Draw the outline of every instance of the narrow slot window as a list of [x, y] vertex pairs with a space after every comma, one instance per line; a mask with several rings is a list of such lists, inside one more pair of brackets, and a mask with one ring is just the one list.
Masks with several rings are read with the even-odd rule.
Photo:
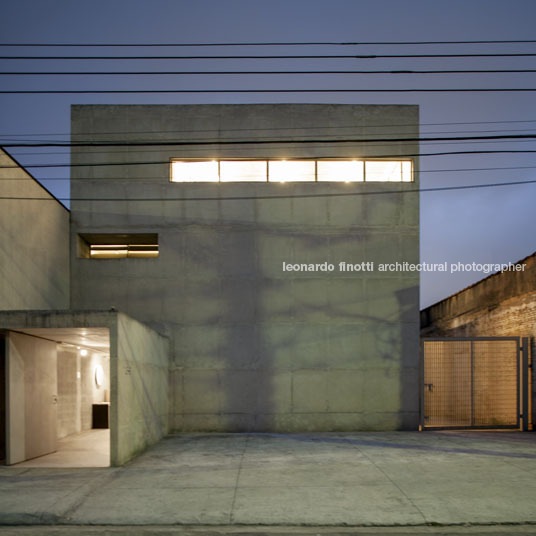
[[194, 182], [313, 182], [413, 182], [413, 164], [411, 160], [346, 160], [339, 159], [335, 160], [241, 160], [185, 161], [171, 160], [171, 181], [187, 183]]
[[158, 234], [81, 234], [79, 237], [79, 257], [95, 259], [141, 258], [157, 258], [159, 253], [158, 238]]

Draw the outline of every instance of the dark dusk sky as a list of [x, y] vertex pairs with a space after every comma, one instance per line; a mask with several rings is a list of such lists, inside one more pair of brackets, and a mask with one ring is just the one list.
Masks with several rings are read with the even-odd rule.
[[[130, 43], [345, 42], [536, 40], [536, 3], [532, 0], [406, 0], [188, 0], [94, 0], [90, 2], [5, 0], [0, 19], [1, 43]], [[266, 93], [251, 94], [122, 94], [102, 95], [0, 94], [0, 143], [69, 140], [70, 104], [168, 104], [288, 102], [298, 103], [419, 104], [422, 136], [463, 136], [536, 133], [536, 92], [384, 93]], [[536, 184], [531, 184], [421, 193], [421, 262], [499, 263], [518, 260], [536, 251]], [[536, 73], [464, 74], [291, 75], [203, 76], [24, 76], [0, 75], [0, 90], [73, 89], [190, 89], [245, 88], [249, 89], [438, 88], [536, 88]], [[536, 69], [536, 57], [512, 57], [271, 60], [91, 61], [0, 60], [0, 71], [243, 70], [320, 70], [339, 69], [396, 70], [421, 69]], [[319, 46], [295, 47], [98, 48], [0, 47], [2, 55], [88, 55], [365, 54], [536, 53], [536, 43], [500, 44]], [[421, 188], [430, 188], [536, 180], [536, 153], [503, 153], [421, 157]], [[68, 149], [15, 148], [8, 151], [58, 198], [69, 199], [68, 168], [31, 168], [32, 164], [68, 164]], [[421, 274], [421, 306], [427, 306], [486, 276], [480, 272], [456, 274], [430, 273]], [[536, 151], [535, 140], [421, 143], [421, 153], [463, 151]]]

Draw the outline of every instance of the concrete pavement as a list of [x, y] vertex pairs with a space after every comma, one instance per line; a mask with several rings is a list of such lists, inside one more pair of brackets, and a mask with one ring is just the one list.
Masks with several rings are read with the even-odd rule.
[[270, 526], [248, 527], [228, 526], [224, 527], [146, 526], [37, 526], [30, 526], [8, 527], [0, 529], [0, 533], [4, 536], [151, 536], [355, 536], [407, 536], [411, 535], [420, 536], [502, 536], [536, 534], [536, 526], [473, 526], [437, 527], [423, 526], [401, 527], [353, 527], [349, 528], [341, 527], [276, 527]]
[[57, 469], [9, 467], [0, 467], [0, 525], [61, 525], [66, 531], [70, 525], [86, 525], [119, 526], [131, 525], [156, 526], [187, 525], [206, 526], [316, 526], [327, 527], [356, 526], [412, 526], [416, 530], [432, 530], [431, 525], [477, 525], [514, 524], [517, 531], [532, 531], [530, 524], [536, 524], [536, 434], [504, 432], [393, 432], [389, 433], [316, 434], [187, 434], [167, 437], [127, 465], [119, 468], [95, 469]]

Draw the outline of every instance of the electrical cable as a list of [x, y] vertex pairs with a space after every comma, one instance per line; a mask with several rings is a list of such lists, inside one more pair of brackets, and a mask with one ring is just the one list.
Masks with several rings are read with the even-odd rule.
[[[378, 128], [405, 127], [461, 125], [500, 124], [525, 123], [536, 123], [536, 119], [524, 119], [520, 120], [486, 121], [460, 122], [416, 123], [398, 124], [367, 125], [367, 128]], [[355, 124], [342, 125], [295, 127], [278, 127], [272, 128], [256, 127], [226, 128], [224, 132], [247, 131], [263, 131], [298, 130], [303, 130], [322, 129], [326, 130], [335, 129], [339, 130], [347, 128], [355, 129]], [[104, 134], [108, 135], [127, 134], [142, 134], [146, 133], [157, 134], [168, 133], [172, 134], [187, 133], [212, 132], [220, 132], [220, 129], [189, 129], [185, 130], [177, 130], [123, 131], [116, 131], [76, 133], [77, 136], [84, 135], [97, 135]], [[64, 133], [14, 134], [3, 133], [3, 137], [10, 136], [16, 137], [40, 135], [41, 136], [70, 136], [69, 131]]]
[[0, 94], [9, 95], [56, 94], [202, 94], [225, 94], [286, 93], [452, 93], [469, 92], [473, 93], [490, 92], [535, 92], [536, 88], [426, 88], [400, 89], [396, 88], [384, 89], [365, 89], [361, 88], [343, 89], [338, 88], [325, 89], [245, 89], [184, 89], [178, 90], [174, 89], [98, 90], [0, 90]]
[[134, 60], [138, 61], [153, 60], [234, 60], [252, 59], [255, 60], [278, 59], [290, 59], [294, 60], [315, 59], [383, 59], [406, 58], [423, 58], [432, 59], [455, 58], [510, 57], [535, 57], [536, 53], [528, 52], [521, 53], [462, 53], [432, 54], [364, 54], [360, 55], [352, 54], [319, 54], [297, 55], [221, 55], [161, 56], [41, 56], [0, 56], [0, 60], [74, 60], [78, 61], [87, 60]]
[[455, 41], [390, 41], [334, 42], [330, 41], [324, 42], [320, 41], [306, 42], [257, 42], [193, 43], [84, 43], [0, 43], [1, 47], [212, 47], [235, 46], [351, 46], [374, 45], [434, 45], [467, 44], [523, 44], [536, 43], [536, 40], [465, 40]]
[[[127, 198], [123, 197], [117, 198], [88, 198], [84, 197], [76, 198], [50, 197], [51, 198], [8, 196], [0, 196], [0, 200], [37, 201], [59, 201], [92, 202], [135, 202], [190, 201], [229, 201], [252, 200], [286, 199], [307, 198], [317, 198], [350, 197], [370, 195], [384, 195], [446, 191], [486, 188], [531, 184], [536, 184], [536, 179], [532, 180], [515, 181], [470, 185], [464, 185], [444, 187], [418, 188], [400, 190], [389, 190], [354, 192], [344, 192], [309, 194], [236, 196], [206, 197], [189, 197]], [[271, 183], [285, 187], [292, 183]], [[364, 182], [359, 184], [373, 184]]]
[[[13, 152], [12, 156], [53, 156], [62, 155], [66, 156], [71, 155], [71, 151], [49, 151], [45, 150], [40, 152]], [[500, 142], [491, 140], [492, 141], [475, 141], [471, 142], [471, 145], [481, 145], [501, 143], [513, 144], [534, 143], [532, 140], [508, 140]], [[439, 146], [466, 145], [466, 142], [459, 142], [454, 141], [450, 142], [431, 142], [424, 144], [426, 147]], [[128, 154], [131, 152], [127, 149], [125, 150], [103, 151], [92, 151], [91, 155], [105, 154], [110, 155]], [[198, 152], [201, 154], [205, 154], [203, 148], [197, 149], [193, 149], [189, 150], [189, 155]], [[141, 150], [137, 149], [136, 154], [147, 153], [154, 153], [155, 151], [151, 149], [145, 150]], [[368, 144], [368, 147], [381, 147], [388, 146], [388, 144]], [[329, 147], [329, 145], [317, 145], [316, 148], [322, 148]], [[282, 147], [289, 142], [281, 142]], [[0, 140], [0, 147], [2, 147], [2, 143]], [[403, 141], [399, 144], [405, 145]]]
[[[414, 157], [428, 157], [453, 155], [498, 154], [535, 154], [536, 150], [515, 150], [505, 149], [503, 150], [480, 150], [458, 151], [449, 151], [430, 153], [405, 153], [402, 155], [398, 154], [372, 155], [361, 155], [358, 159], [383, 159], [394, 158], [396, 159]], [[85, 168], [104, 167], [127, 166], [154, 165], [169, 165], [171, 160], [160, 160], [162, 161], [128, 162], [87, 163], [39, 164], [29, 164], [24, 166], [24, 168], [33, 169], [42, 168]], [[327, 160], [341, 158], [338, 156], [317, 156], [309, 158], [301, 157], [298, 160]], [[23, 166], [12, 165], [10, 166], [0, 166], [0, 169], [15, 169]]]
[[66, 76], [109, 75], [113, 76], [132, 75], [219, 75], [255, 75], [308, 74], [319, 74], [323, 75], [332, 74], [393, 74], [397, 75], [412, 74], [471, 74], [494, 73], [506, 74], [507, 73], [536, 73], [536, 69], [496, 69], [458, 70], [453, 69], [449, 70], [303, 70], [295, 71], [289, 70], [283, 71], [279, 70], [261, 71], [121, 71], [117, 72], [103, 71], [10, 71], [0, 72], [0, 76], [38, 76], [43, 75], [52, 76], [59, 75]]
[[[419, 170], [418, 174], [421, 175], [432, 173], [451, 173], [464, 172], [487, 171], [521, 170], [536, 169], [536, 166], [509, 166], [499, 167], [477, 168], [463, 168]], [[32, 176], [27, 178], [15, 177], [0, 177], [0, 181], [5, 181], [9, 180], [18, 181], [36, 181], [34, 180], [49, 182], [56, 181], [69, 182], [73, 182], [91, 180], [101, 180], [88, 177], [41, 177], [38, 179]], [[126, 181], [130, 182], [145, 181], [162, 180], [162, 176], [145, 176], [141, 177], [114, 177], [113, 181]], [[22, 166], [0, 166], [0, 169], [18, 169]], [[24, 166], [24, 169], [34, 167], [33, 166]], [[51, 167], [59, 167], [57, 166], [51, 165]]]
[[270, 145], [283, 143], [302, 144], [312, 144], [325, 143], [329, 144], [358, 143], [405, 143], [413, 142], [418, 143], [452, 141], [504, 140], [515, 140], [536, 139], [536, 133], [528, 134], [512, 134], [477, 136], [456, 136], [434, 137], [374, 138], [365, 139], [361, 138], [333, 139], [317, 138], [313, 139], [307, 138], [270, 140], [262, 139], [231, 140], [227, 139], [197, 140], [182, 141], [184, 140], [118, 141], [59, 142], [17, 143], [2, 144], [3, 148], [50, 147], [110, 147], [185, 146], [230, 145]]

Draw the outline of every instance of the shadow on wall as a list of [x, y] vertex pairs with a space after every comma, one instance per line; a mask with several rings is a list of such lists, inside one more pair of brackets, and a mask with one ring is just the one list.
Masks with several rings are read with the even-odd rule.
[[[25, 309], [66, 308], [68, 304], [68, 276], [65, 267], [68, 266], [66, 257], [58, 260], [63, 269], [50, 269], [44, 272], [47, 267], [45, 260], [47, 256], [45, 251], [39, 251], [36, 244], [21, 244], [20, 227], [15, 230], [2, 228], [2, 240], [0, 244], [0, 254], [5, 259], [9, 259], [9, 262], [0, 264], [0, 310]], [[13, 248], [14, 243], [19, 252], [14, 255]], [[40, 213], [36, 208], [35, 213]]]
[[400, 429], [416, 430], [419, 425], [419, 410], [420, 374], [419, 370], [420, 356], [419, 331], [419, 286], [415, 285], [399, 290], [396, 294], [399, 305], [401, 324], [401, 352], [400, 375], [400, 400], [401, 416]]
[[[404, 249], [398, 228], [378, 225], [364, 228], [353, 211], [340, 212], [357, 219], [346, 226], [342, 220], [330, 227], [328, 222], [319, 222], [314, 206], [294, 224], [292, 214], [271, 206], [265, 223], [259, 223], [260, 211], [244, 212], [243, 218], [221, 220], [217, 201], [202, 206], [193, 218], [181, 219], [185, 208], [177, 207], [177, 215], [163, 226], [160, 215], [146, 215], [139, 221], [145, 226], [159, 226], [160, 257], [153, 259], [82, 260], [77, 266], [78, 275], [92, 280], [87, 288], [79, 285], [77, 298], [90, 308], [112, 305], [172, 338], [171, 393], [172, 430], [189, 431], [358, 430], [416, 428], [418, 419], [418, 289], [415, 278], [398, 274], [339, 272], [338, 262], [393, 262]], [[334, 272], [283, 272], [282, 263], [334, 263]], [[393, 219], [398, 205], [392, 202]], [[415, 233], [409, 237], [417, 243]]]
[[220, 291], [222, 317], [210, 319], [220, 323], [220, 343], [216, 348], [219, 370], [213, 376], [215, 391], [219, 390], [220, 401], [214, 401], [221, 414], [219, 428], [227, 431], [416, 429], [418, 425], [418, 286], [395, 276], [386, 280], [377, 274], [306, 272], [282, 273], [282, 260], [311, 263], [338, 262], [339, 257], [350, 260], [373, 240], [366, 232], [354, 236], [330, 234], [260, 231], [238, 231], [223, 238], [227, 243], [220, 261], [221, 289], [215, 284], [207, 286], [205, 296]]

